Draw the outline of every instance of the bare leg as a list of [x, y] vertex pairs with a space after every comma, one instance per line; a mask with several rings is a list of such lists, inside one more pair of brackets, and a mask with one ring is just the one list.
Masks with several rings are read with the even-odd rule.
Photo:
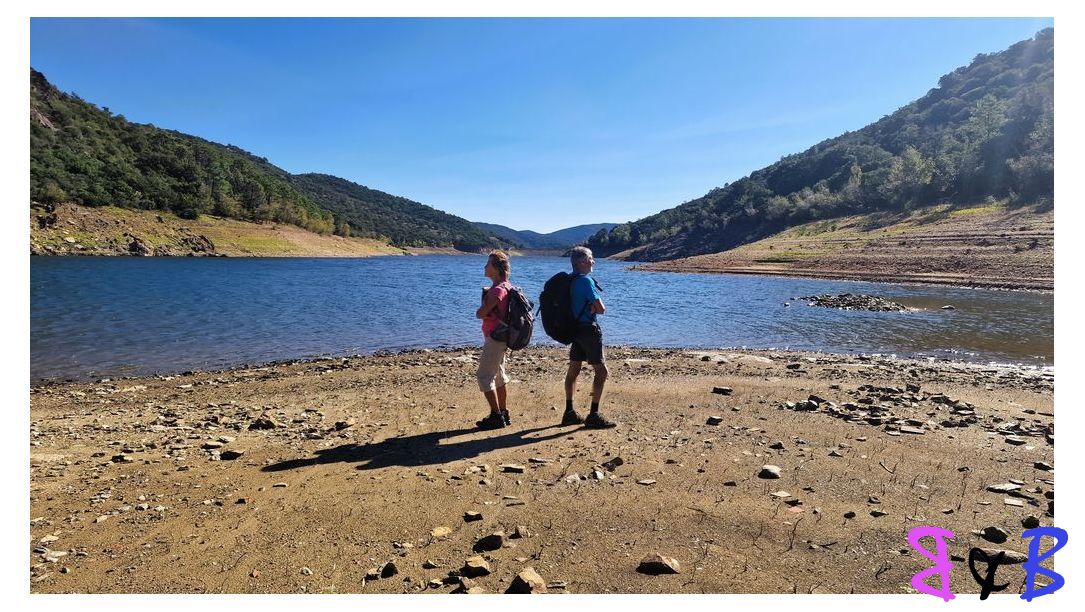
[[592, 391], [593, 402], [597, 405], [601, 402], [605, 383], [608, 377], [608, 369], [605, 363], [593, 365], [595, 372]]
[[576, 387], [576, 382], [582, 366], [582, 362], [574, 361], [570, 361], [569, 364], [565, 380], [565, 394], [566, 400], [573, 400]]
[[[489, 405], [492, 414], [497, 414], [499, 411], [498, 396], [497, 392], [493, 390], [483, 392], [486, 399]], [[502, 387], [498, 389], [504, 389]]]
[[502, 385], [496, 388], [496, 398], [498, 406], [501, 411], [507, 411], [507, 391], [505, 385]]

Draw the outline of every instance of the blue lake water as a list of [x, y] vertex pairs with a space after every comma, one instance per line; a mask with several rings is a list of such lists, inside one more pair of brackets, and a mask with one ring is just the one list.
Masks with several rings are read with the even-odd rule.
[[[31, 378], [77, 378], [174, 372], [305, 357], [347, 355], [408, 348], [481, 344], [480, 322], [473, 317], [483, 285], [485, 256], [431, 256], [356, 259], [130, 258], [31, 257]], [[626, 262], [598, 261], [595, 276], [603, 287], [607, 314], [601, 318], [606, 343], [658, 347], [734, 347], [794, 349], [1053, 365], [1053, 294], [754, 276], [659, 273], [627, 270]], [[914, 312], [843, 311], [809, 306], [792, 298], [816, 294], [849, 292], [880, 296], [925, 310]], [[512, 280], [536, 300], [546, 278], [568, 267], [568, 260], [556, 257], [517, 257], [512, 259]], [[553, 344], [538, 327], [535, 342]], [[957, 310], [940, 310], [949, 303]]]

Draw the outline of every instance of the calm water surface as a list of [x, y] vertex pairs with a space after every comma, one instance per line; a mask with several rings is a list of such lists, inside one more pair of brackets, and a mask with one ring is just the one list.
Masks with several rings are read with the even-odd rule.
[[[481, 344], [480, 323], [474, 317], [484, 279], [484, 256], [434, 256], [357, 259], [125, 258], [31, 257], [31, 378], [87, 378], [95, 376], [173, 372], [304, 357], [345, 355], [397, 349]], [[847, 353], [874, 353], [1053, 366], [1053, 294], [771, 277], [633, 272], [625, 262], [598, 261], [596, 271], [608, 310], [602, 321], [607, 343], [645, 346], [785, 348]], [[849, 311], [810, 307], [792, 298], [816, 294], [848, 292], [876, 295], [926, 310], [905, 313]], [[512, 281], [536, 299], [547, 277], [569, 267], [567, 258], [519, 257], [512, 259]], [[552, 344], [539, 327], [536, 341]], [[946, 303], [957, 307], [953, 312], [940, 310]]]

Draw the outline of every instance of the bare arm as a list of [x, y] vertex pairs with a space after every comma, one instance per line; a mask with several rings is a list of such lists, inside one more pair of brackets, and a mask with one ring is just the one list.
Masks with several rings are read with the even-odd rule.
[[499, 301], [498, 292], [491, 289], [487, 294], [482, 306], [476, 311], [476, 319], [485, 319], [488, 314], [497, 307]]
[[597, 314], [605, 314], [605, 307], [601, 299], [597, 299], [591, 304], [590, 308], [591, 312]]

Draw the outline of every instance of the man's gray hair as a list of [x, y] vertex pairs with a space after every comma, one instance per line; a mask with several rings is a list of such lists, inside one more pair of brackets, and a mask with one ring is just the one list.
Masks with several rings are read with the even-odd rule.
[[571, 249], [569, 252], [571, 262], [574, 267], [579, 263], [593, 256], [592, 252], [589, 248], [582, 246], [578, 246]]

